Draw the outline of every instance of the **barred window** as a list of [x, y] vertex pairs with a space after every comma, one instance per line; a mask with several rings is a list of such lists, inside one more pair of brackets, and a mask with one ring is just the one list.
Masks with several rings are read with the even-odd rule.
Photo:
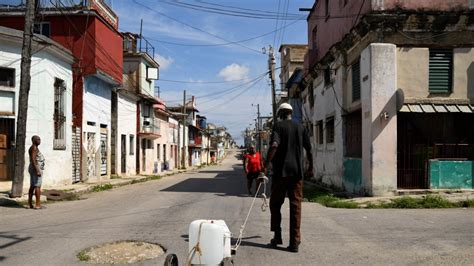
[[54, 87], [54, 138], [53, 149], [64, 150], [66, 149], [66, 100], [65, 96], [66, 92], [66, 86], [64, 81], [60, 79], [56, 78], [55, 80]]

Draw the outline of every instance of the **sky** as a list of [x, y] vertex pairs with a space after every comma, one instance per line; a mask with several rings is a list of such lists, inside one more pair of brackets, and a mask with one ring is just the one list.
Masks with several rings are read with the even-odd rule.
[[[306, 12], [300, 12], [298, 8], [310, 8], [315, 0], [147, 0], [115, 0], [112, 5], [119, 18], [119, 30], [140, 33], [140, 21], [143, 20], [143, 35], [155, 48], [155, 59], [160, 65], [160, 79], [155, 83], [159, 86], [160, 96], [170, 107], [182, 103], [184, 89], [189, 99], [194, 94], [200, 115], [206, 116], [208, 122], [227, 127], [237, 144], [244, 144], [241, 132], [250, 126], [254, 127], [257, 114], [256, 104], [260, 105], [261, 116], [269, 116], [271, 112], [271, 88], [267, 73], [268, 69], [268, 55], [262, 52], [263, 47], [273, 46], [277, 58], [276, 73], [278, 77], [280, 64], [278, 49], [281, 44], [307, 44], [307, 35]], [[256, 19], [254, 13], [263, 14]], [[278, 89], [280, 82], [276, 80]]]

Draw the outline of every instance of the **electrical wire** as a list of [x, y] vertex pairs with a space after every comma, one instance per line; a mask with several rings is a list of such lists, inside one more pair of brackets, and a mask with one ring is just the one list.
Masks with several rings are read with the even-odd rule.
[[[233, 6], [226, 5], [209, 2], [200, 0], [195, 0], [195, 2], [198, 2], [207, 4], [216, 6], [225, 7], [232, 9], [242, 10], [247, 11], [252, 11], [264, 13], [271, 14], [277, 14], [277, 13], [272, 11], [266, 10], [253, 9], [237, 7]], [[290, 14], [288, 15], [299, 16], [299, 14], [298, 14]]]
[[225, 46], [240, 43], [242, 43], [257, 39], [270, 35], [285, 28], [287, 28], [297, 23], [299, 21], [293, 21], [291, 22], [284, 25], [286, 26], [279, 28], [278, 28], [272, 31], [264, 33], [260, 35], [240, 40], [236, 41], [226, 42], [228, 43], [207, 44], [196, 44], [182, 43], [166, 41], [147, 37], [148, 40], [166, 44], [173, 45], [181, 46], [198, 47], [210, 47]]
[[[260, 13], [251, 12], [247, 11], [246, 12], [234, 10], [225, 9], [214, 7], [205, 6], [192, 4], [181, 1], [158, 0], [158, 1], [168, 5], [199, 11], [208, 13], [224, 15], [236, 17], [250, 18], [255, 19], [266, 19], [268, 20], [275, 19], [275, 15]], [[287, 19], [299, 20], [301, 19], [296, 16], [291, 15]], [[278, 19], [278, 13], [277, 16]]]
[[[146, 9], [162, 16], [169, 19], [170, 20], [174, 21], [198, 31], [205, 33], [216, 38], [226, 42], [232, 42], [222, 37], [204, 30], [202, 29], [181, 21], [165, 14], [164, 13], [138, 2], [135, 0], [133, 0], [134, 3]], [[240, 43], [233, 44], [249, 50], [255, 52], [259, 54], [263, 54], [262, 53], [261, 51], [244, 45]]]

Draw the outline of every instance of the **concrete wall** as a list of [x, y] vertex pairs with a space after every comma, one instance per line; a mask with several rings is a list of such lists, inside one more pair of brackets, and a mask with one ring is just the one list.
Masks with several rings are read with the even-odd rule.
[[397, 110], [396, 106], [397, 92], [397, 50], [395, 45], [387, 44], [373, 43], [366, 48], [362, 53], [361, 58], [361, 78], [362, 128], [362, 173], [363, 177], [362, 184], [368, 194], [376, 196], [390, 194], [397, 189]]
[[[111, 141], [111, 93], [113, 86], [94, 76], [85, 77], [85, 86], [83, 99], [84, 103], [83, 136], [83, 177], [91, 181], [102, 180], [110, 178], [110, 157], [111, 151], [110, 147]], [[100, 152], [100, 138], [101, 134], [107, 134], [107, 174], [103, 175], [101, 173], [101, 164], [102, 156]], [[94, 145], [89, 145], [87, 138], [88, 133], [94, 133], [95, 138]], [[95, 162], [95, 169], [92, 169], [92, 164], [87, 164], [87, 157], [94, 158]]]
[[451, 161], [429, 160], [429, 168], [430, 188], [437, 189], [474, 189], [474, 161]]
[[373, 10], [380, 10], [399, 9], [399, 8], [411, 10], [437, 10], [441, 11], [454, 10], [462, 8], [467, 9], [469, 8], [469, 0], [372, 0]]
[[[342, 188], [343, 184], [343, 126], [341, 114], [341, 110], [337, 102], [342, 98], [342, 89], [343, 75], [333, 76], [333, 84], [326, 87], [320, 75], [314, 82], [314, 97], [315, 101], [314, 108], [314, 113], [312, 121], [313, 125], [316, 125], [318, 121], [322, 121], [324, 130], [323, 144], [318, 144], [314, 138], [314, 158], [315, 176], [317, 180], [326, 184]], [[327, 143], [327, 137], [326, 122], [330, 117], [334, 117], [334, 143]], [[336, 73], [343, 73], [339, 69]], [[315, 129], [314, 136], [318, 135]]]
[[[354, 0], [348, 1], [344, 6], [344, 1], [328, 0], [330, 1], [316, 1], [310, 14], [307, 19], [308, 23], [309, 59], [309, 64], [319, 61], [329, 51], [330, 47], [342, 40], [357, 23], [356, 18], [352, 15], [360, 13], [359, 20], [367, 13], [374, 11], [382, 11], [403, 9], [408, 10], [423, 10], [446, 11], [464, 9], [469, 9], [469, 0], [373, 0], [369, 1], [359, 0]], [[329, 3], [329, 11], [326, 15], [326, 2]], [[314, 32], [318, 32], [316, 36], [312, 36]], [[333, 17], [340, 17], [336, 19]]]
[[152, 67], [151, 66], [147, 61], [142, 58], [141, 60], [140, 69], [140, 75], [139, 84], [142, 93], [150, 96], [154, 96], [154, 87], [155, 81], [153, 80], [147, 80], [147, 68], [148, 66]]
[[430, 95], [429, 90], [429, 48], [406, 48], [398, 47], [397, 52], [398, 76], [397, 80], [398, 88], [402, 90], [405, 98], [409, 100], [424, 99], [430, 98], [434, 96], [438, 99], [442, 98], [451, 100], [458, 99], [469, 99], [474, 102], [474, 48], [459, 48], [453, 49], [453, 76], [452, 93], [440, 95]]
[[[136, 146], [137, 134], [136, 136], [137, 128], [137, 111], [136, 100], [125, 95], [118, 93], [118, 101], [117, 110], [118, 114], [117, 131], [117, 141], [116, 145], [117, 149], [116, 159], [117, 161], [116, 166], [117, 164], [116, 172], [120, 175], [128, 175], [128, 176], [136, 174]], [[125, 145], [125, 152], [126, 160], [125, 173], [122, 172], [122, 164], [121, 157], [122, 147], [121, 140], [123, 134], [126, 138]], [[133, 144], [130, 143], [130, 137], [133, 136]]]
[[[71, 147], [72, 119], [72, 71], [71, 64], [60, 58], [51, 54], [46, 49], [33, 55], [31, 67], [31, 87], [29, 95], [26, 140], [26, 150], [27, 152], [31, 142], [32, 135], [40, 135], [42, 142], [39, 148], [45, 158], [45, 168], [43, 176], [43, 187], [53, 187], [59, 185], [72, 184], [72, 152]], [[3, 108], [9, 108], [14, 107], [14, 113], [17, 114], [20, 80], [21, 44], [16, 44], [4, 42], [0, 44], [0, 67], [15, 68], [15, 88], [0, 87], [0, 91], [6, 90], [0, 94], [0, 101]], [[53, 118], [54, 110], [54, 87], [55, 77], [64, 80], [66, 87], [66, 120], [65, 124], [66, 130], [66, 149], [62, 150], [55, 150], [53, 147], [54, 133], [54, 122]], [[29, 174], [27, 169], [29, 162], [28, 152], [25, 155], [25, 179], [24, 186], [29, 188]], [[16, 115], [1, 117], [16, 118]], [[14, 97], [14, 105], [12, 106], [12, 97]], [[5, 94], [7, 99], [2, 98]]]

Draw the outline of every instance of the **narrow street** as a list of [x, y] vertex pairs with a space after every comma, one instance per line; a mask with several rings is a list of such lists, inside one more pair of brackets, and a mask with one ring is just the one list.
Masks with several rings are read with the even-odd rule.
[[[84, 264], [75, 257], [78, 252], [91, 246], [119, 240], [142, 240], [161, 244], [167, 249], [167, 253], [176, 253], [183, 264], [187, 253], [187, 232], [189, 223], [196, 219], [224, 219], [233, 233], [237, 235], [253, 198], [245, 195], [245, 188], [241, 165], [234, 150], [221, 165], [183, 174], [166, 177], [160, 180], [126, 186], [108, 191], [86, 195], [87, 199], [47, 205], [47, 209], [38, 211], [26, 209], [0, 207], [0, 263], [8, 265], [63, 265]], [[361, 210], [331, 209], [310, 203], [303, 203], [303, 241], [298, 255], [282, 250], [268, 249], [267, 244], [272, 235], [269, 230], [269, 210], [261, 212], [260, 208], [261, 201], [257, 201], [257, 206], [252, 212], [243, 242], [235, 257], [236, 265], [337, 265], [428, 264], [471, 265], [474, 258], [474, 213], [472, 209], [400, 210]], [[162, 265], [163, 258], [143, 262], [147, 265]], [[288, 207], [284, 204], [284, 229], [288, 226]], [[284, 246], [287, 245], [287, 230], [284, 230]]]

